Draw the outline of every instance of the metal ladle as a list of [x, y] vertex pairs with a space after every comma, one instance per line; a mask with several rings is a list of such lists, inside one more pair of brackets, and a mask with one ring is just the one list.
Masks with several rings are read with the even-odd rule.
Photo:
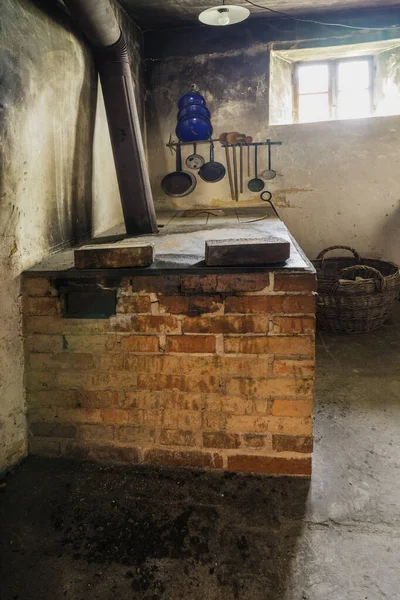
[[255, 177], [248, 182], [248, 189], [252, 192], [261, 192], [263, 189], [265, 185], [264, 181], [262, 179], [258, 178], [258, 147], [256, 143], [255, 148]]
[[271, 168], [271, 143], [269, 138], [265, 141], [267, 142], [268, 150], [268, 169], [263, 171], [262, 173], [262, 177], [267, 180], [271, 180], [275, 178], [276, 176], [276, 171]]

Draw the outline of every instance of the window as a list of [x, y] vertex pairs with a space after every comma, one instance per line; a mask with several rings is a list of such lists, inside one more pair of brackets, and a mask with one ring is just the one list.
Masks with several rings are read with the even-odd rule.
[[344, 119], [371, 117], [373, 108], [373, 64], [371, 55], [358, 58], [350, 58], [311, 62], [299, 62], [294, 65], [294, 121], [300, 123]]

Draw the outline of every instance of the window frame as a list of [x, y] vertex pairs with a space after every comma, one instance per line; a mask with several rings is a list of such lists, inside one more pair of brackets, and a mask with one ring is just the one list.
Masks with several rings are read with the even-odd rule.
[[[362, 55], [364, 56], [346, 57], [340, 57], [333, 59], [325, 59], [306, 61], [299, 61], [294, 64], [293, 75], [293, 123], [300, 124], [308, 123], [308, 121], [299, 121], [299, 99], [300, 95], [313, 95], [313, 93], [307, 94], [299, 94], [299, 68], [303, 66], [309, 66], [325, 64], [328, 66], [328, 89], [329, 115], [329, 121], [338, 120], [348, 120], [337, 118], [337, 108], [338, 110], [337, 100], [339, 92], [338, 85], [338, 71], [340, 63], [361, 61], [368, 62], [369, 69], [370, 83], [368, 90], [370, 99], [370, 109], [371, 113], [368, 118], [373, 117], [374, 107], [374, 55]], [[325, 93], [323, 92], [315, 92], [318, 93]], [[318, 121], [321, 122], [328, 122], [326, 121]]]

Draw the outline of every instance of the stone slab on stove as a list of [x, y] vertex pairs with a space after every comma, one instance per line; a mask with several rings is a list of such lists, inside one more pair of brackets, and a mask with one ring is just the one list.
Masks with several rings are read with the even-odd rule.
[[280, 263], [285, 263], [290, 256], [290, 242], [281, 238], [266, 236], [265, 238], [255, 239], [246, 239], [208, 240], [205, 244], [205, 262], [209, 266], [265, 265]]
[[[147, 267], [108, 269], [99, 269], [95, 271], [100, 276], [117, 272], [122, 276], [128, 276], [134, 272], [142, 274], [155, 274], [166, 273], [170, 274], [191, 273], [199, 274], [229, 272], [249, 272], [254, 271], [277, 270], [277, 265], [264, 266], [258, 265], [217, 266], [207, 265], [205, 261], [205, 243], [211, 240], [236, 240], [253, 239], [260, 240], [270, 236], [280, 238], [290, 244], [290, 256], [286, 263], [278, 266], [285, 272], [314, 272], [314, 268], [288, 230], [285, 224], [274, 215], [269, 213], [265, 207], [256, 207], [235, 211], [224, 210], [222, 215], [208, 214], [201, 225], [198, 221], [198, 214], [192, 219], [182, 215], [186, 212], [177, 213], [171, 212], [171, 218], [164, 214], [159, 224], [160, 228], [159, 233], [129, 238], [123, 232], [123, 227], [115, 228], [89, 241], [91, 245], [108, 243], [118, 241], [126, 244], [131, 241], [154, 245], [154, 263]], [[51, 275], [66, 277], [86, 277], [94, 273], [93, 269], [76, 269], [74, 265], [74, 249], [68, 249], [57, 253], [26, 271], [29, 276]]]

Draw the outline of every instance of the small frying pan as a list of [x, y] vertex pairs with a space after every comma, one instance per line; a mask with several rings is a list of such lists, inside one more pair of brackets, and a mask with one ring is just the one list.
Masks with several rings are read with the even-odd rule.
[[226, 170], [223, 164], [218, 162], [214, 161], [214, 145], [211, 141], [210, 146], [210, 161], [202, 166], [199, 171], [199, 175], [204, 181], [214, 183], [222, 180], [225, 175]]
[[263, 178], [267, 180], [271, 180], [275, 178], [276, 176], [276, 171], [271, 168], [271, 144], [269, 139], [267, 140], [268, 150], [268, 169], [262, 172], [262, 174]]
[[205, 162], [204, 158], [200, 155], [196, 153], [197, 145], [195, 142], [193, 145], [193, 154], [189, 155], [186, 159], [186, 166], [191, 169], [197, 170], [201, 168], [205, 163]]
[[168, 174], [163, 179], [161, 183], [161, 187], [164, 193], [172, 197], [181, 197], [189, 195], [195, 188], [197, 183], [196, 177], [191, 173], [182, 170], [181, 147], [179, 143], [176, 148], [176, 171]]
[[248, 189], [252, 192], [260, 192], [263, 190], [264, 186], [264, 181], [259, 178], [258, 177], [258, 147], [259, 146], [255, 145], [255, 177], [248, 182]]

